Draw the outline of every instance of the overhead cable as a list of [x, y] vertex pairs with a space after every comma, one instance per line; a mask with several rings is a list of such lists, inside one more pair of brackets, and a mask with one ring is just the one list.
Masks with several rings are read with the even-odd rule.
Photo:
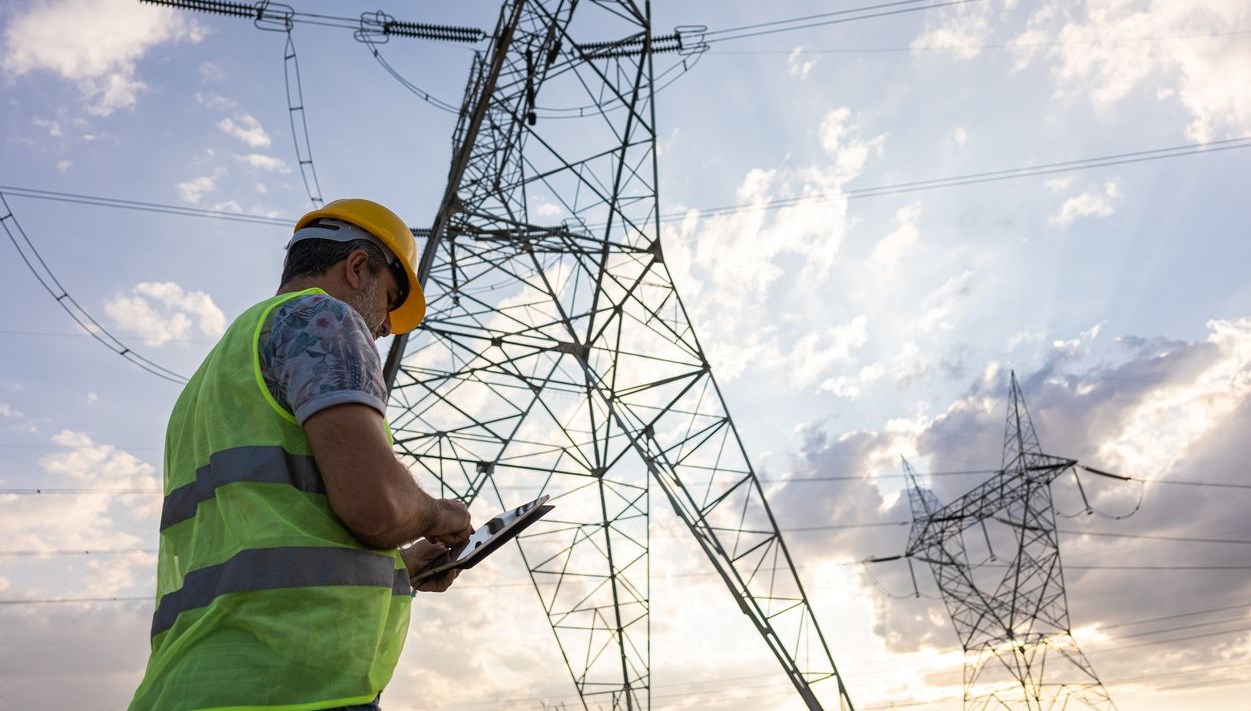
[[934, 52], [976, 52], [991, 50], [1041, 49], [1072, 46], [1093, 47], [1108, 45], [1216, 39], [1251, 34], [1251, 28], [1219, 32], [1173, 35], [1149, 35], [1133, 37], [1092, 37], [1082, 40], [1034, 42], [1007, 42], [970, 45], [964, 44], [946, 44], [875, 47], [810, 48], [743, 50], [711, 50], [718, 55], [780, 55], [827, 54], [856, 54]]
[[983, 0], [952, 0], [922, 4], [923, 0], [900, 0], [896, 2], [891, 2], [781, 20], [710, 31], [706, 33], [708, 42], [712, 44], [768, 35], [884, 17], [906, 14], [974, 3]]
[[677, 222], [693, 217], [713, 217], [741, 212], [770, 211], [806, 203], [832, 200], [839, 197], [851, 200], [1032, 177], [1210, 153], [1251, 148], [1251, 135], [1234, 138], [1189, 144], [1167, 148], [1143, 150], [1096, 157], [907, 182], [821, 193], [750, 203], [742, 203], [711, 208], [697, 208], [685, 211], [662, 214], [657, 219], [661, 222]]
[[14, 186], [0, 186], [0, 192], [21, 197], [77, 204], [133, 210], [153, 213], [195, 217], [289, 227], [294, 222], [294, 218], [280, 217], [182, 206], [160, 203], [111, 198], [73, 193], [44, 190]]
[[478, 43], [490, 36], [479, 28], [402, 21], [380, 12], [364, 13], [358, 18], [296, 11], [289, 5], [271, 2], [258, 2], [254, 4], [216, 0], [139, 0], [144, 3], [253, 20], [258, 29], [277, 31], [289, 31], [296, 23], [352, 30], [359, 30], [365, 23], [367, 17], [374, 21], [378, 32], [387, 37], [399, 37], [465, 43]]
[[0, 224], [30, 271], [64, 311], [89, 334], [112, 351], [144, 370], [172, 383], [183, 384], [188, 381], [185, 377], [156, 363], [137, 353], [106, 329], [70, 295], [45, 262], [19, 223], [8, 204], [4, 193], [0, 190]]

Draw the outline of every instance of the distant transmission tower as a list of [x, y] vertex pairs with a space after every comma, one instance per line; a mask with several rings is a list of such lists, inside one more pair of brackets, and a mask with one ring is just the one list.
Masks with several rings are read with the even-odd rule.
[[1043, 454], [1014, 373], [1012, 377], [1001, 472], [947, 506], [941, 506], [932, 491], [921, 486], [906, 459], [903, 464], [911, 485], [908, 493], [913, 519], [905, 556], [929, 563], [964, 650], [964, 704], [966, 709], [1001, 709], [1055, 710], [1081, 706], [1099, 709], [1116, 708], [1103, 685], [1071, 635], [1050, 483], [1077, 465], [1077, 461]]
[[794, 566], [672, 280], [659, 239], [654, 92], [659, 78], [652, 61], [664, 52], [682, 62], [703, 49], [698, 28], [682, 28], [667, 36], [652, 36], [649, 4], [629, 1], [512, 0], [505, 3], [489, 50], [474, 63], [455, 134], [448, 186], [425, 246], [419, 271], [429, 303], [428, 316], [411, 339], [397, 339], [386, 362], [396, 449], [413, 470], [434, 477], [445, 492], [469, 501], [486, 491], [502, 506], [548, 492], [558, 508], [520, 541], [521, 552], [585, 708], [640, 709], [650, 708], [649, 491], [654, 480], [777, 659], [809, 709], [853, 708]]

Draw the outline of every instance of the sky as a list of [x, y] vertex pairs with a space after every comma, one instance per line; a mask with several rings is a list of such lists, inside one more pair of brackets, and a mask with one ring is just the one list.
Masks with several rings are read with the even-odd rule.
[[[1245, 473], [1251, 417], [1251, 204], [1246, 198], [1251, 128], [1251, 6], [1243, 0], [982, 0], [905, 14], [720, 41], [656, 98], [660, 208], [667, 261], [857, 708], [960, 708], [961, 648], [928, 569], [862, 560], [902, 553], [910, 519], [899, 459], [905, 456], [944, 504], [979, 483], [979, 475], [929, 475], [999, 467], [1010, 371], [1017, 373], [1044, 451], [1148, 483], [1066, 476], [1052, 484], [1073, 634], [1120, 709], [1243, 708], [1251, 685], [1251, 482]], [[0, 244], [0, 464], [0, 707], [125, 709], [145, 665], [156, 555], [164, 425], [179, 388], [115, 354], [74, 323], [54, 297], [63, 292], [133, 352], [176, 373], [190, 373], [234, 317], [275, 290], [289, 225], [309, 207], [283, 81], [285, 33], [260, 31], [245, 20], [157, 8], [128, 0], [18, 0], [0, 5], [0, 193], [29, 244]], [[430, 225], [444, 187], [455, 117], [398, 83], [346, 29], [298, 24], [292, 34], [300, 65], [308, 142], [325, 197], [366, 196], [394, 207], [411, 225]], [[505, 550], [442, 596], [419, 595], [405, 655], [384, 700], [386, 709], [574, 708], [578, 700], [517, 552]], [[780, 668], [660, 497], [652, 496], [652, 708], [657, 709], [801, 709]], [[656, 32], [691, 23], [723, 30], [855, 7], [855, 3], [654, 2]], [[404, 80], [455, 106], [476, 46], [393, 40], [383, 52]], [[382, 9], [402, 19], [492, 28], [496, 2], [346, 4], [301, 0], [297, 10], [339, 15]], [[37, 198], [38, 190], [267, 217], [252, 223]], [[909, 191], [906, 183], [1037, 167], [1030, 175]], [[51, 295], [34, 273], [57, 279]]]

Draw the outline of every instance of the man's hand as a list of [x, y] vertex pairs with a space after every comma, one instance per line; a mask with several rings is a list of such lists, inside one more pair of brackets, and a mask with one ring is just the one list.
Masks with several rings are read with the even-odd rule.
[[454, 569], [437, 576], [418, 581], [414, 578], [419, 572], [432, 565], [440, 564], [449, 557], [449, 550], [441, 544], [427, 540], [418, 540], [411, 546], [400, 551], [410, 577], [410, 582], [415, 590], [423, 592], [443, 592], [447, 590], [458, 576], [460, 571]]
[[465, 544], [469, 537], [474, 531], [467, 506], [462, 502], [456, 499], [440, 499], [435, 502], [435, 518], [426, 532], [425, 537], [430, 540], [442, 544], [451, 549], [455, 549]]

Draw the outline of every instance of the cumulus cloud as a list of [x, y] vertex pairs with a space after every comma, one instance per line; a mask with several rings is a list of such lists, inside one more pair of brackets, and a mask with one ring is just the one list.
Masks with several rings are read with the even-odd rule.
[[64, 132], [60, 121], [45, 119], [35, 116], [32, 120], [32, 125], [41, 128], [46, 129], [51, 137], [60, 138], [64, 136]]
[[1091, 217], [1107, 217], [1115, 213], [1115, 208], [1114, 204], [1120, 193], [1118, 185], [1115, 181], [1109, 181], [1103, 185], [1101, 190], [1097, 188], [1069, 198], [1061, 205], [1059, 212], [1051, 217], [1050, 222], [1055, 225], [1066, 226], [1080, 219]]
[[256, 168], [270, 172], [289, 173], [290, 169], [282, 159], [276, 157], [257, 153], [251, 153], [247, 154], [235, 154], [235, 159]]
[[946, 10], [937, 25], [914, 39], [910, 46], [914, 50], [945, 49], [952, 50], [955, 57], [965, 60], [977, 57], [980, 53], [980, 45], [986, 42], [991, 30], [990, 24], [991, 6], [985, 3], [960, 4]]
[[198, 104], [206, 108], [217, 110], [230, 110], [237, 107], [238, 102], [234, 100], [212, 92], [195, 92], [195, 99]]
[[188, 292], [174, 282], [141, 282], [134, 287], [131, 295], [119, 295], [106, 303], [105, 311], [120, 328], [139, 334], [147, 346], [159, 346], [170, 341], [186, 339], [195, 328], [205, 336], [217, 336], [224, 332], [226, 324], [225, 316], [207, 293], [199, 291]]
[[809, 55], [805, 55], [803, 47], [797, 47], [788, 55], [787, 62], [787, 68], [789, 75], [802, 79], [806, 79], [819, 60]]
[[218, 128], [229, 135], [234, 137], [253, 148], [262, 148], [271, 145], [271, 139], [258, 120], [249, 114], [238, 115], [238, 120], [229, 117], [221, 119], [217, 124]]
[[873, 383], [881, 379], [887, 373], [884, 365], [880, 363], [873, 363], [862, 367], [854, 376], [837, 376], [826, 380], [820, 385], [819, 389], [833, 394], [838, 397], [853, 400], [860, 396], [862, 392], [862, 387]]
[[917, 225], [920, 215], [920, 204], [913, 204], [896, 211], [896, 230], [877, 242], [870, 255], [868, 265], [877, 279], [889, 279], [894, 276], [898, 263], [916, 247], [920, 237], [920, 231]]
[[204, 61], [198, 68], [198, 72], [204, 81], [213, 82], [225, 80], [225, 73], [219, 66], [214, 63], [209, 61]]
[[135, 4], [126, 0], [60, 0], [30, 5], [11, 19], [5, 29], [0, 67], [10, 78], [37, 72], [51, 72], [76, 84], [86, 101], [88, 113], [107, 115], [123, 108], [133, 107], [147, 85], [137, 77], [137, 64], [151, 50], [163, 44], [186, 41], [199, 42], [203, 33], [185, 14], [166, 8]]
[[199, 176], [177, 184], [177, 189], [181, 198], [187, 203], [198, 204], [206, 194], [216, 189], [217, 181], [226, 175], [225, 169], [219, 167], [210, 175]]
[[[1168, 566], [1229, 565], [1230, 546], [1164, 539], [1230, 538], [1246, 531], [1245, 508], [1226, 488], [1146, 485], [1138, 510], [1123, 521], [1110, 518], [1133, 512], [1140, 493], [1139, 486], [1083, 473], [1080, 490], [1072, 473], [1052, 483], [1072, 624], [1093, 664], [1105, 678], [1132, 677], [1149, 680], [1151, 673], [1245, 658], [1245, 635], [1233, 634], [1246, 615], [1220, 627], [1201, 614], [1190, 620], [1215, 636], [1177, 640], [1149, 655], [1119, 649], [1153, 640], [1152, 627], [1136, 621], [1243, 603], [1251, 596], [1251, 583], [1225, 569], [1169, 571]], [[1251, 425], [1251, 319], [1210, 321], [1206, 338], [1191, 342], [1121, 337], [1122, 351], [1116, 363], [1088, 363], [1085, 345], [1100, 336], [1101, 323], [1073, 339], [1057, 339], [1050, 359], [1036, 372], [1018, 374], [1044, 452], [1076, 459], [1095, 468], [1159, 482], [1192, 481], [1245, 484], [1246, 431]], [[986, 478], [986, 474], [937, 477], [930, 473], [998, 468], [1006, 414], [1007, 371], [993, 363], [940, 413], [892, 419], [877, 429], [831, 434], [820, 424], [809, 429], [788, 477], [802, 480], [781, 488], [771, 499], [779, 521], [829, 521], [831, 530], [789, 538], [791, 550], [799, 560], [851, 560], [902, 553], [907, 537], [910, 514], [899, 457], [906, 456], [943, 504], [953, 501]], [[947, 650], [946, 660], [916, 672], [959, 676], [958, 641], [929, 570], [916, 564], [919, 597], [915, 597], [908, 565], [899, 562], [864, 567], [862, 585], [877, 607], [877, 632], [893, 652], [912, 655]], [[982, 538], [980, 528], [967, 544], [972, 552]], [[1133, 566], [1164, 566], [1163, 570], [1133, 570]], [[1168, 682], [1140, 681], [1149, 686]]]
[[1192, 117], [1185, 134], [1193, 140], [1205, 142], [1219, 136], [1245, 133], [1251, 126], [1251, 48], [1240, 35], [1228, 34], [1229, 28], [1246, 27], [1251, 20], [1251, 6], [1242, 0], [1146, 1], [1091, 0], [1075, 8], [1068, 3], [1046, 2], [1032, 15], [1026, 30], [1017, 39], [1019, 68], [1040, 60], [1050, 65], [1057, 95], [1088, 98], [1097, 109], [1107, 110], [1138, 91], [1150, 92], [1153, 99], [1176, 100]]

